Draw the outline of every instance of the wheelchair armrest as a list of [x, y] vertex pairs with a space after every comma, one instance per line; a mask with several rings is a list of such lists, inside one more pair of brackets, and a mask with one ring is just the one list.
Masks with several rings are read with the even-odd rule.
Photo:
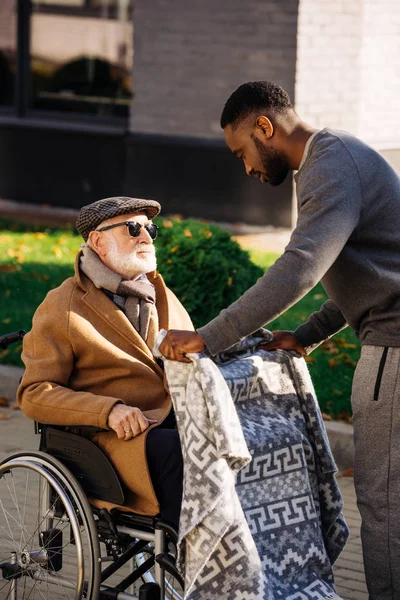
[[68, 427], [50, 424], [45, 424], [35, 421], [34, 420], [35, 434], [41, 434], [45, 432], [47, 428], [56, 429], [62, 431], [66, 431], [89, 439], [97, 433], [102, 432], [109, 431], [108, 429], [91, 426], [68, 426]]
[[103, 432], [110, 431], [110, 430], [93, 426], [70, 426], [65, 430], [73, 434], [90, 439], [98, 433]]

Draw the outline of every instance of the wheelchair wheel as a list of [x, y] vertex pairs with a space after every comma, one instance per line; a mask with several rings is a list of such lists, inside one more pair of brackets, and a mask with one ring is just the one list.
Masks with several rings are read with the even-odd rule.
[[56, 459], [41, 452], [28, 452], [10, 456], [0, 464], [0, 597], [12, 600], [97, 600], [99, 596], [100, 576], [99, 547], [96, 528], [91, 510], [86, 498], [74, 476]]

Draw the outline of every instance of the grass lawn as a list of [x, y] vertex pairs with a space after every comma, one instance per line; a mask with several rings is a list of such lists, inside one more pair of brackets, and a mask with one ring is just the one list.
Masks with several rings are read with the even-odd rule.
[[[352, 329], [346, 328], [316, 349], [310, 356], [306, 358], [322, 411], [336, 417], [348, 420], [351, 413], [350, 401], [352, 380], [355, 366], [359, 356], [360, 350], [359, 343]], [[319, 284], [305, 296], [305, 297], [283, 314], [268, 325], [269, 329], [274, 330], [283, 329], [292, 330], [305, 321], [311, 313], [316, 311], [328, 298], [321, 284]], [[265, 253], [255, 250], [249, 252], [253, 261], [265, 269], [269, 268], [279, 256], [279, 254]]]
[[[33, 314], [36, 308], [42, 301], [49, 290], [61, 284], [64, 279], [73, 273], [73, 262], [82, 239], [68, 230], [48, 230], [32, 232], [11, 231], [0, 222], [0, 334], [22, 329], [29, 330]], [[6, 350], [0, 350], [0, 363], [22, 366], [20, 358], [21, 345], [14, 345]]]
[[[23, 226], [15, 226], [0, 219], [0, 334], [20, 329], [30, 330], [33, 313], [48, 291], [59, 284], [73, 272], [73, 262], [82, 240], [78, 235], [69, 230], [47, 230], [23, 231]], [[322, 411], [337, 417], [349, 418], [350, 413], [350, 403], [351, 383], [355, 365], [359, 354], [359, 345], [352, 331], [348, 328], [321, 346], [307, 359]], [[293, 329], [307, 319], [308, 315], [317, 310], [326, 299], [326, 294], [319, 284], [307, 296], [269, 325], [269, 329]], [[0, 352], [0, 363], [21, 366], [20, 353], [21, 347], [15, 346]], [[250, 254], [253, 261], [266, 270], [279, 256], [275, 254], [252, 250]]]

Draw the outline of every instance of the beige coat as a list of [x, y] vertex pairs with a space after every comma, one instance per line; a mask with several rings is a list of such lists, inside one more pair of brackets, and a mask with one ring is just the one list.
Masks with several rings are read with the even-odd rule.
[[[140, 408], [147, 417], [162, 421], [171, 409], [171, 401], [164, 384], [164, 373], [155, 361], [150, 350], [155, 340], [156, 332], [150, 323], [148, 345], [143, 340], [120, 309], [80, 271], [78, 254], [74, 275], [49, 293], [34, 315], [32, 329], [24, 338], [22, 359], [27, 366], [16, 397], [25, 414], [41, 423], [59, 425], [88, 425], [108, 429], [107, 421], [110, 411], [118, 401]], [[94, 440], [110, 458], [128, 489], [127, 505], [137, 512], [150, 515], [157, 514], [159, 507], [151, 482], [147, 466], [145, 444], [146, 432], [128, 441], [119, 440], [113, 431], [98, 433]], [[193, 329], [189, 316], [174, 294], [166, 287], [161, 276], [156, 272], [147, 276], [156, 289], [156, 304], [160, 328]]]

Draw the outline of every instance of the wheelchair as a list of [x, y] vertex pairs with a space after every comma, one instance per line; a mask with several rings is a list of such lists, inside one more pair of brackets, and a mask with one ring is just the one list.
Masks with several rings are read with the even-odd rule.
[[[113, 467], [108, 459], [90, 439], [94, 432], [92, 427], [64, 428], [35, 423], [35, 431], [40, 437], [39, 451], [17, 452], [0, 462], [0, 600], [183, 600], [183, 582], [176, 566], [177, 533], [173, 527], [156, 516], [146, 516], [118, 509], [98, 508], [102, 501], [120, 505], [124, 504], [124, 489]], [[22, 338], [25, 332], [20, 331], [0, 337], [0, 349]]]

